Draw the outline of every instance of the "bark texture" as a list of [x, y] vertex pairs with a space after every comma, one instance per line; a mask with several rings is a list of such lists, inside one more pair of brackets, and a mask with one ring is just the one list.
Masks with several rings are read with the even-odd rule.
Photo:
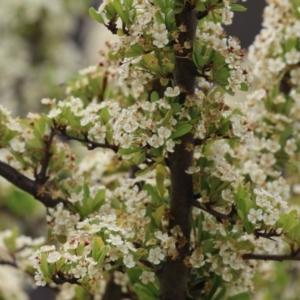
[[[171, 184], [170, 208], [171, 212], [170, 229], [176, 226], [180, 226], [186, 240], [184, 246], [178, 247], [179, 256], [173, 260], [168, 258], [165, 264], [161, 284], [161, 300], [185, 300], [188, 274], [188, 269], [184, 263], [184, 259], [189, 253], [189, 241], [191, 229], [191, 212], [192, 208], [191, 204], [193, 196], [193, 187], [192, 176], [184, 172], [192, 165], [193, 157], [193, 151], [186, 151], [187, 144], [193, 144], [193, 135], [190, 132], [181, 138], [182, 144], [176, 145], [175, 150], [170, 160]], [[174, 78], [175, 84], [181, 88], [180, 103], [183, 104], [186, 96], [194, 94], [196, 84], [195, 67], [191, 57], [192, 49], [182, 49], [176, 52]], [[182, 12], [176, 15], [176, 22], [178, 27], [182, 25], [186, 27], [185, 31], [180, 33], [179, 38], [179, 43], [182, 48], [185, 41], [193, 44], [197, 25], [196, 12], [187, 3]]]

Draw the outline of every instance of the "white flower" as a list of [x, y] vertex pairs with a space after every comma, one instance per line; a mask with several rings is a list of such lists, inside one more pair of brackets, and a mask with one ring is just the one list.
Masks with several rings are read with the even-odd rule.
[[105, 126], [98, 123], [94, 123], [96, 124], [89, 130], [89, 134], [94, 136], [94, 140], [95, 139], [98, 141], [104, 142], [104, 140], [106, 136], [106, 128]]
[[290, 74], [291, 76], [291, 82], [296, 85], [300, 82], [300, 68], [295, 69], [291, 70]]
[[75, 278], [81, 278], [85, 276], [87, 272], [87, 268], [80, 265], [77, 265], [76, 268], [71, 269], [71, 271], [74, 275]]
[[165, 92], [165, 96], [170, 97], [175, 97], [179, 95], [180, 94], [180, 90], [178, 86], [173, 87], [175, 88], [169, 87], [168, 86]]
[[201, 248], [198, 248], [194, 250], [190, 258], [190, 262], [193, 267], [195, 268], [199, 268], [205, 264], [205, 262], [204, 257], [202, 253]]
[[268, 63], [269, 69], [271, 72], [276, 73], [281, 71], [285, 66], [285, 64], [282, 60], [282, 59], [278, 57], [279, 58], [273, 59], [269, 59]]
[[14, 152], [15, 151], [21, 153], [25, 152], [25, 143], [19, 140], [18, 137], [16, 137], [9, 141], [10, 146]]
[[154, 39], [153, 44], [159, 48], [163, 48], [169, 41], [166, 35], [162, 35], [162, 34], [160, 35], [156, 35], [155, 37], [155, 41]]
[[297, 64], [299, 62], [300, 58], [300, 52], [298, 51], [294, 48], [293, 49], [285, 54], [285, 58], [287, 63], [293, 65], [293, 64]]
[[297, 147], [296, 140], [294, 139], [290, 139], [288, 140], [287, 140], [284, 150], [288, 155], [293, 155], [297, 149]]
[[39, 250], [42, 252], [48, 252], [52, 251], [56, 249], [54, 245], [49, 246], [51, 245], [44, 245], [46, 246], [42, 246]]
[[128, 268], [131, 268], [135, 266], [135, 262], [132, 255], [130, 254], [128, 254], [124, 256], [123, 261], [124, 265]]
[[72, 203], [81, 202], [83, 199], [83, 191], [81, 191], [81, 192], [77, 194], [78, 193], [71, 193], [70, 198], [68, 198], [68, 201]]
[[123, 240], [122, 240], [120, 235], [114, 235], [110, 234], [109, 237], [110, 238], [106, 240], [106, 241], [111, 243], [112, 245], [119, 246], [123, 244], [124, 243]]
[[229, 282], [231, 281], [233, 276], [230, 272], [230, 269], [226, 267], [224, 268], [223, 268], [222, 272], [222, 276], [223, 280]]
[[121, 146], [122, 144], [122, 148], [126, 149], [130, 148], [132, 141], [133, 140], [131, 135], [130, 135], [126, 133], [125, 133], [119, 138], [119, 142]]
[[161, 260], [163, 260], [165, 256], [161, 249], [157, 247], [158, 248], [150, 249], [148, 259], [148, 261], [154, 264], [159, 264]]
[[171, 130], [165, 127], [161, 126], [158, 130], [158, 132], [157, 130], [159, 136], [166, 139], [169, 137], [170, 137], [171, 133]]
[[141, 25], [145, 25], [149, 23], [150, 22], [152, 18], [152, 14], [151, 13], [146, 11], [145, 13], [144, 11], [144, 13], [137, 16], [138, 23]]
[[126, 273], [118, 272], [120, 271], [115, 271], [114, 274], [114, 282], [118, 285], [125, 286], [128, 282], [128, 275]]
[[85, 126], [89, 123], [92, 123], [99, 117], [93, 114], [91, 114], [87, 112], [80, 121], [81, 126]]
[[36, 285], [39, 286], [45, 286], [46, 284], [45, 278], [44, 278], [42, 274], [36, 274], [34, 277], [36, 281]]
[[151, 136], [148, 140], [149, 145], [155, 148], [158, 148], [164, 144], [164, 141], [162, 137], [158, 136], [155, 134]]
[[48, 113], [48, 117], [50, 118], [54, 118], [57, 117], [60, 113], [61, 115], [62, 110], [59, 108], [54, 108]]
[[281, 146], [279, 142], [277, 140], [267, 139], [265, 142], [265, 148], [270, 151], [270, 152], [275, 153], [280, 150]]
[[150, 282], [154, 282], [155, 280], [155, 274], [153, 272], [143, 271], [144, 272], [140, 275], [139, 279], [143, 282], [141, 283], [146, 284]]
[[153, 36], [156, 38], [157, 35], [167, 35], [168, 31], [166, 29], [166, 25], [162, 23], [163, 24], [154, 23], [153, 28]]
[[248, 216], [247, 216], [249, 221], [254, 224], [256, 224], [257, 221], [259, 221], [263, 220], [263, 212], [261, 208], [260, 210], [260, 208], [256, 210], [253, 208], [252, 207], [249, 211]]
[[226, 25], [230, 25], [232, 23], [232, 19], [234, 14], [229, 8], [225, 6], [222, 10], [222, 23], [224, 23]]
[[248, 126], [247, 119], [243, 116], [235, 114], [230, 119], [232, 123], [232, 130], [235, 136], [241, 137], [241, 136], [247, 132], [248, 128]]
[[50, 105], [54, 102], [49, 98], [43, 98], [42, 100], [41, 98], [41, 103], [45, 105]]
[[188, 174], [192, 174], [196, 173], [200, 171], [200, 167], [196, 166], [191, 166], [186, 170], [184, 171]]
[[272, 213], [273, 214], [264, 214], [264, 215], [263, 219], [265, 224], [267, 225], [271, 225], [271, 226], [275, 225], [276, 221], [277, 223], [278, 216], [276, 214]]
[[47, 258], [47, 262], [52, 263], [54, 263], [60, 260], [61, 256], [61, 254], [57, 251], [56, 251], [49, 253], [49, 254]]
[[168, 140], [166, 143], [166, 148], [168, 152], [174, 152], [174, 150], [175, 144], [173, 140]]

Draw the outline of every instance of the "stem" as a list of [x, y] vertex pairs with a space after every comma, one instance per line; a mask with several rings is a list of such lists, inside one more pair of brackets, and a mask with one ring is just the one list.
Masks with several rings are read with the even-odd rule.
[[[193, 164], [193, 151], [186, 151], [186, 144], [193, 144], [193, 135], [189, 133], [181, 137], [181, 144], [175, 146], [175, 150], [170, 159], [171, 184], [170, 207], [171, 217], [169, 227], [170, 230], [176, 226], [179, 226], [186, 240], [185, 245], [177, 248], [178, 252], [178, 257], [172, 260], [168, 257], [164, 267], [161, 285], [161, 300], [186, 300], [186, 295], [187, 285], [188, 269], [183, 260], [189, 255], [189, 244], [191, 229], [191, 213], [192, 207], [191, 202], [193, 198], [193, 185], [192, 176], [184, 172]], [[174, 78], [175, 84], [181, 88], [180, 103], [183, 104], [186, 96], [194, 94], [196, 83], [194, 62], [190, 59], [186, 59], [186, 57], [191, 57], [192, 49], [183, 49], [183, 52], [175, 52], [175, 61]], [[177, 26], [186, 25], [186, 31], [179, 34], [179, 42], [181, 46], [188, 41], [193, 43], [197, 25], [196, 12], [187, 3], [182, 12], [176, 15], [176, 20]]]

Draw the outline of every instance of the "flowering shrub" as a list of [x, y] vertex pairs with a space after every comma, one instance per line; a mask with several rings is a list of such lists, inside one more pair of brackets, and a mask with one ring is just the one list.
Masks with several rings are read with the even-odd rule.
[[[233, 95], [237, 91], [248, 91], [253, 81], [251, 69], [243, 64], [245, 53], [236, 37], [226, 37], [221, 24], [230, 24], [234, 11], [243, 11], [244, 7], [232, 0], [180, 1], [158, 0], [150, 1], [115, 0], [103, 2], [98, 11], [90, 8], [90, 15], [119, 37], [119, 41], [107, 44], [109, 52], [101, 52], [98, 64], [81, 71], [77, 78], [67, 84], [65, 100], [41, 99], [47, 110], [44, 114], [29, 113], [25, 119], [13, 118], [4, 107], [0, 106], [0, 125], [1, 147], [10, 151], [5, 160], [0, 161], [0, 175], [44, 204], [47, 209], [48, 236], [45, 242], [28, 239], [23, 254], [22, 238], [12, 231], [5, 232], [0, 238], [2, 247], [8, 256], [3, 262], [21, 268], [33, 276], [37, 285], [60, 286], [59, 299], [85, 299], [89, 293], [96, 299], [196, 299], [249, 299], [254, 292], [253, 277], [259, 260], [299, 260], [300, 224], [297, 210], [289, 208], [290, 180], [299, 152], [297, 101], [299, 100], [298, 73], [300, 59], [299, 28], [300, 12], [295, 1], [271, 1], [265, 12], [264, 28], [249, 51], [255, 73], [261, 79], [258, 88], [249, 93], [246, 105], [238, 103], [230, 106], [224, 101], [225, 93]], [[68, 141], [77, 141], [88, 150], [81, 162]]]

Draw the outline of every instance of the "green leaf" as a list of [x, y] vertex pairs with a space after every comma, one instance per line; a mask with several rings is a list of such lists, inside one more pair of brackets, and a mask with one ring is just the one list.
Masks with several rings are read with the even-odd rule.
[[102, 24], [105, 24], [105, 22], [102, 16], [92, 7], [89, 9], [89, 13], [92, 18], [98, 22]]
[[173, 24], [174, 26], [175, 20], [175, 15], [173, 9], [168, 9], [166, 16], [166, 27], [168, 28], [172, 28]]
[[173, 114], [175, 114], [181, 110], [181, 105], [180, 104], [176, 102], [177, 103], [173, 103], [171, 106], [172, 110], [173, 110]]
[[134, 165], [135, 163], [137, 166], [141, 164], [145, 161], [146, 157], [145, 151], [141, 151], [141, 152], [135, 154], [133, 158]]
[[151, 102], [155, 102], [159, 100], [159, 94], [155, 91], [153, 91], [150, 96], [150, 100]]
[[195, 8], [196, 11], [205, 11], [206, 9], [206, 8], [203, 2], [199, 1], [198, 2]]
[[16, 240], [19, 233], [19, 232], [18, 228], [14, 228], [11, 235], [4, 238], [3, 240], [6, 247], [9, 252], [10, 253], [14, 253], [17, 249]]
[[226, 300], [251, 300], [250, 295], [246, 292], [241, 293], [230, 297]]
[[243, 241], [241, 241], [237, 242], [235, 246], [239, 249], [242, 250], [253, 251], [255, 247], [253, 243], [251, 241], [247, 240]]
[[160, 8], [162, 10], [160, 11], [165, 11], [165, 7], [164, 2], [163, 0], [153, 0], [153, 2], [155, 5], [156, 6]]
[[162, 126], [166, 126], [166, 125], [170, 120], [173, 115], [173, 110], [171, 109], [169, 109], [164, 118], [162, 121]]
[[67, 237], [64, 235], [58, 235], [56, 236], [58, 240], [61, 244], [65, 244], [67, 241]]
[[109, 110], [107, 106], [105, 107], [101, 110], [101, 118], [104, 124], [108, 123], [111, 117], [109, 113]]
[[162, 218], [163, 214], [164, 215], [166, 207], [164, 206], [166, 205], [163, 205], [156, 209], [156, 210], [153, 214], [154, 221], [157, 227], [160, 227]]
[[216, 300], [223, 300], [227, 290], [225, 287], [220, 287], [222, 288], [219, 288], [215, 294], [213, 299]]
[[245, 222], [244, 223], [244, 227], [247, 233], [249, 234], [253, 233], [253, 232], [255, 228], [255, 224], [252, 223], [248, 221], [247, 221]]
[[94, 199], [94, 210], [96, 210], [100, 208], [104, 202], [106, 193], [106, 190], [104, 189], [102, 189], [98, 191]]
[[97, 236], [93, 238], [92, 247], [92, 258], [96, 261], [97, 261], [99, 253], [100, 253], [100, 249], [104, 246], [104, 243], [101, 237]]
[[136, 294], [137, 294], [140, 299], [147, 300], [157, 300], [157, 296], [152, 294], [152, 293], [148, 286], [136, 283], [136, 284], [133, 285], [133, 289]]
[[241, 5], [237, 4], [230, 4], [231, 9], [232, 11], [236, 11], [243, 12], [247, 10], [247, 8]]
[[88, 198], [90, 194], [89, 185], [85, 182], [83, 186], [84, 196], [84, 198]]
[[158, 193], [156, 187], [155, 189], [152, 185], [148, 184], [145, 184], [143, 188], [143, 189], [147, 191], [148, 195], [150, 195], [154, 201], [155, 202], [159, 204], [162, 204], [163, 202]]
[[109, 252], [110, 248], [109, 246], [105, 246], [101, 247], [101, 248], [97, 256], [96, 262], [97, 261], [100, 266], [104, 260], [107, 253]]
[[156, 11], [155, 14], [155, 16], [157, 23], [162, 24], [166, 23], [165, 22], [165, 21], [160, 11]]
[[113, 0], [114, 7], [117, 13], [125, 24], [128, 24], [129, 23], [128, 16], [125, 14], [124, 9], [120, 1], [121, 0]]
[[41, 261], [39, 265], [39, 268], [44, 276], [45, 277], [49, 276], [50, 275], [49, 272], [48, 264], [47, 259], [47, 254], [43, 252], [41, 252]]
[[133, 256], [136, 261], [139, 261], [141, 258], [146, 256], [147, 254], [148, 256], [148, 250], [144, 248], [139, 248], [134, 252], [132, 254]]
[[159, 164], [156, 169], [156, 183], [159, 194], [162, 199], [164, 196], [164, 190], [165, 172], [165, 166], [160, 164]]
[[213, 77], [215, 81], [223, 86], [226, 86], [228, 83], [228, 78], [230, 78], [230, 74], [227, 68], [222, 68], [216, 71], [214, 69], [214, 72]]
[[157, 164], [155, 163], [149, 167], [142, 169], [138, 171], [137, 171], [135, 175], [137, 176], [141, 176], [146, 174], [155, 168]]
[[215, 275], [213, 279], [212, 286], [210, 291], [207, 297], [207, 299], [213, 299], [213, 297], [216, 292], [221, 285], [222, 280], [221, 276]]
[[248, 91], [249, 90], [249, 86], [244, 82], [243, 83], [242, 81], [240, 90], [243, 91]]
[[[128, 276], [131, 283], [134, 283], [140, 281], [140, 279], [139, 278], [142, 273], [142, 272], [141, 268], [135, 267], [128, 269], [127, 272], [126, 272]], [[134, 256], [134, 253], [133, 254]]]
[[170, 138], [173, 139], [175, 139], [180, 137], [186, 134], [191, 131], [191, 130], [193, 126], [190, 124], [183, 124], [179, 126], [176, 131], [172, 134]]
[[144, 52], [144, 50], [142, 46], [140, 45], [135, 44], [130, 47], [130, 50], [126, 51], [126, 52], [125, 56], [128, 57], [136, 57], [142, 55]]

